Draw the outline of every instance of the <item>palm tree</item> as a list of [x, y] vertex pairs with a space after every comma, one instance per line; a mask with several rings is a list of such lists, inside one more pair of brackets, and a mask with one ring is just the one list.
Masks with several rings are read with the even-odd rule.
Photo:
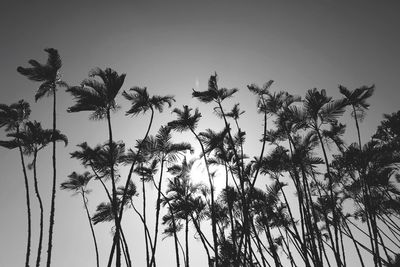
[[[82, 81], [80, 86], [69, 87], [66, 91], [71, 93], [76, 100], [75, 105], [67, 109], [68, 112], [93, 111], [90, 117], [92, 119], [102, 119], [106, 117], [108, 124], [109, 143], [110, 149], [112, 149], [113, 139], [111, 121], [111, 111], [115, 111], [117, 108], [115, 98], [122, 86], [125, 79], [125, 74], [120, 75], [115, 71], [110, 68], [103, 70], [99, 68], [94, 68], [89, 74], [89, 78]], [[118, 215], [116, 188], [116, 183], [114, 175], [114, 165], [109, 165], [112, 185], [112, 202], [114, 214], [116, 231], [114, 238], [114, 244], [116, 244], [117, 248], [116, 266], [120, 266], [121, 253], [120, 242], [120, 221]], [[99, 77], [101, 81], [96, 80], [95, 77]], [[110, 164], [113, 163], [110, 159]], [[111, 151], [110, 156], [113, 154]]]
[[[304, 112], [306, 116], [308, 125], [317, 135], [323, 152], [326, 168], [327, 178], [328, 176], [330, 198], [333, 206], [335, 202], [335, 197], [333, 191], [333, 179], [332, 179], [326, 151], [321, 133], [321, 127], [327, 124], [336, 122], [338, 117], [344, 113], [346, 101], [344, 99], [338, 100], [332, 100], [332, 97], [328, 97], [324, 88], [320, 91], [315, 88], [307, 91], [304, 102]], [[334, 252], [337, 264], [341, 264], [341, 260], [339, 251], [338, 228], [338, 219], [335, 211], [336, 209], [334, 205], [333, 212], [333, 223], [335, 238], [334, 243], [332, 243], [332, 248]]]
[[[135, 116], [141, 113], [145, 113], [149, 110], [151, 111], [151, 115], [149, 124], [147, 130], [143, 139], [141, 140], [146, 140], [150, 131], [153, 121], [154, 115], [154, 111], [156, 110], [161, 113], [164, 109], [164, 105], [168, 105], [169, 108], [175, 100], [173, 96], [170, 95], [164, 96], [155, 95], [150, 97], [147, 91], [147, 88], [134, 87], [130, 89], [130, 92], [123, 91], [122, 96], [131, 102], [131, 108], [125, 114]], [[125, 191], [127, 190], [135, 165], [137, 161], [138, 157], [134, 157], [134, 159], [131, 163], [131, 167], [128, 176], [125, 186]], [[135, 155], [141, 155], [142, 147], [142, 141], [138, 147], [138, 151]], [[119, 216], [122, 220], [123, 209], [121, 209]], [[144, 220], [146, 217], [144, 213]]]
[[175, 164], [167, 170], [174, 176], [173, 180], [169, 180], [167, 191], [167, 200], [169, 203], [171, 215], [172, 213], [177, 220], [181, 219], [185, 220], [185, 240], [186, 248], [185, 252], [186, 258], [185, 262], [187, 267], [189, 267], [189, 254], [188, 233], [188, 229], [190, 218], [193, 212], [195, 205], [194, 203], [195, 195], [198, 190], [198, 186], [193, 184], [190, 180], [190, 172], [194, 163], [194, 160], [188, 161], [185, 156], [181, 164]]
[[41, 197], [39, 192], [37, 174], [36, 170], [37, 170], [36, 165], [38, 152], [46, 146], [51, 142], [63, 141], [66, 146], [68, 142], [66, 135], [61, 134], [59, 130], [54, 131], [49, 129], [43, 129], [40, 123], [35, 121], [31, 122], [28, 121], [25, 125], [25, 129], [17, 133], [11, 133], [7, 135], [10, 137], [14, 137], [16, 141], [15, 146], [21, 146], [25, 154], [29, 155], [33, 155], [33, 162], [27, 167], [33, 167], [33, 173], [35, 193], [39, 203], [40, 213], [40, 225], [39, 240], [37, 256], [36, 262], [36, 266], [40, 266], [42, 244], [43, 232], [43, 205]]
[[162, 183], [164, 167], [164, 164], [171, 164], [178, 159], [179, 155], [186, 151], [193, 152], [192, 148], [190, 144], [185, 142], [177, 143], [172, 143], [171, 128], [167, 126], [162, 126], [155, 137], [150, 136], [145, 140], [143, 141], [144, 146], [145, 154], [148, 153], [152, 158], [157, 160], [160, 164], [160, 175], [157, 188], [158, 192], [156, 206], [156, 218], [155, 227], [154, 242], [152, 250], [152, 257], [149, 265], [155, 264], [155, 255], [157, 242], [159, 222], [160, 207], [161, 201]]
[[88, 200], [87, 199], [86, 195], [90, 192], [86, 187], [88, 183], [93, 177], [89, 172], [86, 172], [82, 174], [77, 174], [75, 171], [68, 176], [69, 179], [61, 184], [61, 189], [71, 191], [75, 193], [73, 194], [80, 194], [82, 198], [89, 223], [94, 243], [95, 248], [96, 260], [96, 266], [99, 267], [99, 257], [96, 237], [95, 234], [92, 223], [90, 214], [87, 205]]
[[[135, 173], [139, 175], [142, 185], [142, 214], [137, 213], [141, 218], [144, 228], [145, 237], [146, 253], [146, 266], [149, 266], [150, 261], [149, 254], [149, 242], [152, 243], [147, 224], [146, 199], [146, 192], [145, 183], [148, 182], [153, 181], [155, 176], [158, 171], [158, 161], [155, 159], [151, 161], [151, 163], [145, 165], [144, 162], [150, 160], [143, 157], [137, 160], [141, 161], [140, 162], [139, 166], [135, 168]], [[130, 163], [132, 164], [133, 161], [136, 160], [136, 154], [132, 151], [129, 152], [135, 157]], [[152, 248], [152, 244], [150, 246]]]
[[369, 87], [367, 86], [363, 86], [352, 91], [348, 90], [345, 86], [339, 85], [339, 89], [341, 94], [345, 96], [348, 105], [352, 106], [352, 116], [354, 117], [356, 125], [360, 150], [362, 148], [361, 141], [360, 131], [359, 126], [359, 120], [363, 119], [365, 110], [369, 108], [369, 104], [365, 101], [372, 96], [374, 91], [375, 86], [373, 85]]
[[[48, 53], [48, 58], [46, 63], [42, 64], [35, 60], [29, 60], [28, 63], [33, 67], [18, 67], [16, 71], [33, 81], [41, 82], [41, 84], [35, 95], [35, 102], [45, 95], [53, 95], [53, 123], [52, 127], [54, 134], [56, 131], [56, 93], [57, 87], [65, 87], [66, 83], [61, 79], [60, 69], [62, 65], [62, 62], [57, 50], [53, 48], [47, 48], [43, 50]], [[53, 178], [50, 213], [49, 232], [47, 256], [47, 261], [46, 266], [50, 267], [51, 261], [53, 229], [54, 225], [55, 209], [56, 181], [56, 141], [53, 139], [52, 163], [53, 167]]]
[[[21, 100], [16, 103], [10, 105], [0, 104], [0, 128], [5, 127], [5, 132], [12, 132], [19, 133], [20, 129], [20, 125], [28, 119], [31, 112], [29, 103], [24, 101], [25, 100]], [[22, 148], [17, 139], [18, 147], [22, 166], [24, 181], [26, 199], [27, 211], [28, 228], [27, 235], [27, 242], [25, 262], [25, 267], [29, 266], [29, 262], [31, 250], [31, 211], [30, 202], [29, 185]], [[0, 147], [6, 144], [0, 141]]]
[[175, 130], [179, 132], [190, 130], [200, 144], [207, 172], [209, 180], [210, 189], [211, 195], [211, 216], [212, 232], [216, 266], [218, 266], [218, 245], [216, 225], [214, 206], [215, 202], [214, 197], [214, 192], [213, 179], [211, 173], [209, 169], [209, 165], [206, 156], [206, 151], [202, 141], [199, 135], [195, 131], [195, 130], [201, 117], [201, 115], [196, 107], [194, 114], [191, 114], [192, 109], [185, 105], [184, 105], [182, 110], [177, 108], [172, 111], [177, 114], [177, 119], [172, 121], [168, 123], [168, 126]]

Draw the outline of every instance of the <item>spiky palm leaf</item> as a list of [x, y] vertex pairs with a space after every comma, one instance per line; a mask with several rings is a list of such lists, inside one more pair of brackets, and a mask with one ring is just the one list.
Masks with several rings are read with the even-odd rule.
[[172, 112], [177, 114], [177, 119], [172, 121], [168, 123], [168, 126], [175, 130], [179, 132], [182, 132], [188, 130], [195, 130], [201, 117], [201, 113], [199, 113], [198, 108], [196, 108], [193, 115], [191, 114], [192, 108], [190, 108], [186, 105], [184, 105], [182, 110], [177, 108], [175, 108]]
[[122, 93], [123, 97], [124, 97], [132, 103], [131, 107], [126, 113], [127, 115], [131, 115], [135, 116], [141, 113], [146, 113], [150, 109], [155, 109], [162, 113], [165, 104], [167, 104], [169, 108], [175, 100], [173, 96], [169, 95], [165, 96], [160, 96], [156, 95], [151, 97], [148, 93], [146, 87], [140, 88], [142, 87], [132, 87], [129, 93], [125, 91]]
[[45, 64], [40, 63], [32, 59], [27, 62], [33, 67], [18, 67], [17, 71], [31, 80], [34, 81], [42, 82], [35, 96], [35, 102], [41, 98], [45, 95], [52, 94], [55, 89], [56, 91], [56, 86], [66, 86], [65, 82], [61, 81], [61, 77], [59, 71], [62, 66], [61, 58], [57, 50], [53, 48], [47, 48], [43, 50], [48, 53], [48, 58]]
[[89, 172], [84, 172], [83, 174], [79, 174], [75, 172], [72, 172], [68, 177], [69, 179], [61, 184], [60, 188], [63, 190], [73, 191], [77, 193], [82, 190], [87, 192], [85, 189], [88, 183], [93, 177]]
[[16, 130], [19, 126], [22, 123], [28, 119], [31, 112], [31, 111], [29, 103], [24, 101], [25, 100], [21, 100], [16, 103], [14, 103], [10, 105], [0, 104], [0, 128], [5, 127], [5, 131], [7, 131]]
[[[125, 74], [120, 75], [115, 71], [110, 68], [103, 70], [99, 68], [94, 68], [89, 74], [89, 79], [83, 80], [80, 86], [75, 86], [69, 87], [66, 91], [72, 94], [76, 101], [75, 105], [68, 108], [67, 112], [93, 111], [90, 118], [95, 119], [102, 119], [106, 115], [107, 111], [114, 110], [118, 107], [115, 102], [115, 98], [122, 86], [125, 79]], [[99, 77], [101, 81], [96, 80], [95, 77]]]
[[25, 124], [24, 130], [23, 130], [18, 133], [11, 133], [6, 136], [12, 137], [18, 140], [23, 147], [23, 149], [26, 154], [32, 154], [35, 150], [39, 150], [43, 148], [53, 141], [60, 141], [64, 142], [65, 146], [69, 143], [67, 137], [58, 130], [56, 130], [53, 134], [53, 130], [49, 129], [43, 129], [40, 122], [35, 121], [31, 122], [30, 121]]
[[210, 76], [208, 83], [208, 90], [204, 91], [197, 91], [193, 89], [192, 96], [198, 99], [202, 102], [207, 103], [212, 102], [212, 101], [220, 103], [221, 102], [225, 99], [230, 97], [239, 90], [236, 88], [231, 89], [223, 88], [219, 88], [217, 84], [217, 74], [215, 73], [215, 74]]

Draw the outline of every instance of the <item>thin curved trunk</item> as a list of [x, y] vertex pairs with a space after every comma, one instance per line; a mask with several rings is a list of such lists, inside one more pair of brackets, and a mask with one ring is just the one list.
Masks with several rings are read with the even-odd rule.
[[356, 126], [358, 137], [359, 147], [361, 151], [362, 148], [361, 139], [359, 125], [358, 121], [357, 116], [356, 110], [354, 105], [352, 105], [353, 109], [354, 115]]
[[132, 199], [131, 198], [131, 203], [132, 207], [137, 215], [138, 215], [144, 225], [145, 231], [145, 235], [146, 233], [149, 243], [150, 247], [152, 247], [152, 242], [149, 230], [147, 226], [147, 224], [145, 224], [144, 219], [142, 215], [140, 213], [136, 208], [133, 203]]
[[329, 188], [332, 207], [333, 220], [334, 234], [335, 241], [332, 240], [332, 249], [334, 253], [337, 265], [339, 266], [342, 265], [340, 254], [339, 246], [338, 225], [337, 227], [338, 220], [336, 212], [336, 203], [334, 198], [333, 189], [333, 181], [331, 176], [329, 164], [325, 147], [319, 130], [316, 126], [315, 130], [317, 134], [323, 153], [327, 172], [329, 181]]
[[196, 222], [198, 221], [194, 218], [193, 214], [190, 214], [192, 221], [196, 229], [196, 230], [199, 234], [201, 241], [206, 252], [208, 259], [209, 264], [211, 260], [211, 258], [207, 245], [211, 247], [209, 248], [212, 248], [212, 246], [209, 242], [205, 237], [202, 231], [201, 230], [200, 225]]
[[[365, 265], [362, 257], [358, 246], [353, 235], [345, 217], [342, 221], [343, 221], [344, 225], [347, 229], [348, 234], [347, 236], [352, 240], [353, 244], [354, 245], [358, 256], [362, 267], [365, 267]], [[344, 232], [345, 234], [347, 233], [345, 232]]]
[[[178, 237], [176, 233], [176, 229], [177, 229], [175, 217], [172, 206], [171, 205], [168, 199], [165, 195], [159, 188], [153, 180], [153, 182], [154, 186], [157, 190], [162, 196], [166, 202], [170, 209], [170, 211], [172, 219], [173, 226], [175, 230], [174, 232], [174, 236], [175, 250], [177, 266], [178, 267], [180, 266], [180, 262], [178, 245], [181, 246]], [[152, 246], [151, 241], [150, 234], [149, 236], [150, 242], [150, 246]], [[185, 265], [186, 265], [186, 260], [184, 257]], [[185, 258], [185, 254], [183, 251], [183, 254]]]
[[[27, 242], [26, 253], [25, 266], [28, 267], [29, 265], [31, 249], [31, 212], [30, 201], [29, 186], [27, 174], [25, 164], [24, 158], [21, 145], [18, 145], [21, 161], [24, 178], [24, 182], [26, 198], [27, 212], [28, 227], [27, 232], [28, 236], [27, 237]], [[17, 128], [17, 133], [19, 133], [19, 128]]]
[[172, 208], [169, 202], [167, 202], [171, 210], [172, 221], [174, 229], [175, 229], [173, 233], [174, 237], [174, 243], [175, 247], [176, 265], [178, 267], [180, 267], [180, 259], [179, 255], [178, 240], [179, 242], [176, 230], [177, 228], [176, 224], [175, 217], [172, 211]]
[[159, 182], [157, 190], [158, 190], [157, 200], [156, 207], [156, 218], [155, 227], [154, 242], [152, 250], [152, 257], [150, 262], [150, 266], [154, 265], [155, 266], [156, 266], [155, 257], [157, 241], [158, 236], [159, 220], [160, 210], [161, 190], [163, 174], [164, 162], [164, 160], [161, 160], [160, 175]]
[[212, 177], [209, 168], [204, 147], [199, 137], [191, 127], [190, 129], [191, 131], [195, 136], [199, 143], [201, 147], [202, 152], [204, 156], [204, 160], [209, 180], [210, 187], [211, 201], [211, 216], [212, 232], [214, 248], [215, 258], [215, 263], [217, 267], [219, 263], [218, 248], [218, 244], [216, 226], [216, 218], [214, 206], [215, 205], [214, 194], [214, 188], [212, 180]]
[[36, 169], [37, 153], [39, 153], [35, 150], [34, 154], [33, 165], [33, 173], [35, 193], [39, 203], [40, 213], [40, 223], [39, 238], [37, 256], [36, 262], [36, 266], [39, 267], [40, 265], [42, 247], [43, 233], [43, 205], [41, 197], [39, 191], [37, 177]]
[[[122, 198], [123, 200], [126, 196], [128, 187], [129, 187], [129, 183], [131, 179], [132, 174], [134, 169], [135, 163], [136, 165], [137, 160], [135, 157], [130, 168], [127, 179], [125, 185], [123, 194]], [[152, 107], [151, 108], [151, 116], [149, 124], [145, 135], [142, 142], [139, 145], [137, 155], [140, 155], [142, 148], [143, 141], [148, 137], [153, 121], [154, 115], [154, 111]], [[123, 210], [124, 209], [120, 209], [119, 212], [119, 219], [122, 220]]]
[[[294, 222], [293, 217], [291, 211], [290, 213], [293, 225], [295, 231], [301, 246], [302, 253], [300, 253], [305, 263], [306, 267], [310, 267], [311, 265], [309, 261], [308, 254], [307, 246], [306, 242], [307, 242], [305, 226], [304, 221], [305, 221], [304, 216], [304, 198], [303, 193], [307, 193], [301, 189], [301, 184], [299, 174], [294, 164], [293, 160], [294, 152], [293, 150], [296, 150], [296, 145], [289, 132], [286, 133], [288, 139], [291, 158], [292, 167], [293, 175], [291, 173], [291, 177], [294, 183], [296, 189], [300, 215], [300, 221], [302, 233], [302, 240], [301, 240], [295, 223]], [[288, 203], [285, 195], [284, 195], [286, 203]], [[288, 205], [288, 209], [290, 212], [290, 205]]]
[[179, 267], [180, 265], [179, 249], [178, 244], [178, 240], [179, 242], [178, 237], [176, 231], [176, 225], [174, 217], [172, 217], [173, 222], [173, 226], [175, 230], [174, 233], [174, 240], [176, 261], [176, 266]]
[[[53, 179], [51, 201], [50, 215], [48, 244], [47, 257], [47, 267], [50, 267], [51, 263], [52, 246], [52, 241], [54, 224], [55, 210], [56, 185], [57, 184], [56, 177], [56, 141], [55, 139], [51, 142], [53, 143], [52, 154]], [[56, 90], [55, 85], [54, 83], [53, 92], [53, 136], [56, 130]]]
[[186, 256], [183, 248], [182, 245], [179, 240], [177, 240], [179, 246], [180, 246], [183, 256], [185, 266], [186, 264]]
[[258, 164], [258, 166], [256, 172], [254, 176], [253, 182], [251, 184], [251, 188], [254, 188], [255, 183], [259, 173], [261, 165], [262, 158], [265, 150], [266, 141], [265, 136], [266, 138], [267, 126], [267, 113], [264, 113], [264, 119], [263, 136], [263, 142]]
[[[126, 197], [127, 191], [135, 165], [137, 160], [135, 158], [131, 165], [127, 179], [125, 185], [122, 197], [123, 200]], [[146, 139], [149, 133], [153, 120], [154, 115], [154, 111], [152, 107], [151, 110], [151, 117], [150, 122], [145, 135], [144, 140]], [[116, 239], [115, 241], [114, 239], [114, 243], [111, 250], [109, 257], [109, 265], [112, 260], [112, 259], [114, 251]], [[119, 220], [122, 221], [123, 211], [122, 207], [119, 211]], [[140, 155], [142, 147], [142, 142], [139, 146], [137, 154]]]
[[148, 239], [146, 233], [147, 224], [146, 223], [146, 196], [145, 183], [143, 177], [142, 178], [142, 194], [143, 212], [143, 217], [144, 235], [145, 240], [146, 256], [146, 266], [149, 267], [149, 250]]
[[116, 266], [119, 267], [121, 266], [121, 255], [120, 234], [120, 223], [118, 215], [118, 207], [116, 190], [116, 186], [114, 174], [114, 165], [112, 161], [111, 163], [111, 158], [113, 142], [112, 130], [111, 121], [110, 111], [108, 108], [107, 113], [108, 131], [109, 135], [110, 157], [110, 170], [112, 185], [112, 200], [113, 200], [112, 204], [114, 216], [115, 228], [114, 242], [116, 243]]
[[184, 266], [189, 267], [189, 250], [188, 237], [189, 221], [187, 217], [186, 220], [185, 235], [186, 251], [186, 265]]
[[125, 253], [124, 251], [125, 256], [125, 260], [126, 260], [127, 267], [131, 267], [132, 266], [131, 259], [127, 242], [123, 231], [121, 227], [120, 232], [121, 239], [120, 237], [121, 243], [121, 247], [125, 247]]
[[81, 193], [86, 213], [89, 223], [89, 225], [91, 230], [92, 236], [94, 243], [95, 248], [96, 262], [96, 266], [99, 267], [99, 258], [97, 242], [94, 230], [92, 223], [90, 214], [88, 210], [86, 197], [85, 196], [84, 190], [82, 189]]

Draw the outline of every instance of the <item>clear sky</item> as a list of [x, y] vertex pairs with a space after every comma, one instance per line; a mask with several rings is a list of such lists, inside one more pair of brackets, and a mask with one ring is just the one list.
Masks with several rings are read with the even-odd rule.
[[[353, 89], [362, 85], [376, 84], [376, 93], [370, 101], [371, 108], [361, 127], [364, 140], [368, 139], [382, 118], [382, 113], [390, 113], [400, 109], [397, 79], [400, 73], [399, 1], [349, 1], [317, 0], [311, 1], [149, 1], [144, 2], [128, 1], [38, 1], [38, 3], [22, 1], [1, 1], [0, 6], [0, 75], [2, 83], [0, 90], [0, 103], [10, 104], [22, 99], [29, 101], [33, 110], [31, 118], [41, 121], [45, 127], [51, 128], [51, 99], [43, 99], [34, 104], [34, 95], [38, 85], [16, 73], [17, 66], [26, 66], [29, 59], [45, 60], [47, 56], [43, 49], [50, 46], [58, 49], [63, 61], [63, 79], [70, 84], [79, 84], [93, 67], [110, 67], [126, 75], [123, 91], [135, 86], [147, 86], [151, 94], [172, 94], [176, 96], [176, 106], [198, 106], [208, 119], [200, 124], [200, 130], [218, 125], [208, 111], [210, 107], [200, 104], [191, 97], [191, 88], [206, 89], [207, 79], [215, 71], [219, 74], [221, 86], [242, 90], [231, 103], [239, 102], [246, 111], [241, 124], [255, 141], [261, 134], [261, 118], [255, 117], [255, 98], [246, 90], [246, 85], [253, 83], [260, 85], [271, 79], [275, 80], [273, 90], [285, 90], [301, 96], [310, 88], [326, 88], [329, 95], [339, 97], [338, 83]], [[24, 261], [26, 234], [26, 215], [22, 174], [17, 152], [0, 148], [0, 267], [21, 266]], [[80, 199], [58, 191], [56, 202], [56, 216], [53, 259], [55, 266], [94, 266], [95, 261], [89, 229]], [[68, 147], [58, 146], [58, 179], [60, 184], [73, 170], [82, 171], [77, 161], [69, 158], [69, 153], [75, 150], [77, 144], [86, 140], [92, 145], [106, 141], [106, 123], [102, 121], [89, 121], [87, 113], [67, 114], [65, 110], [74, 103], [67, 93], [59, 91], [57, 117], [59, 129], [67, 135], [70, 143]], [[143, 137], [149, 116], [128, 118], [123, 115], [130, 105], [118, 96], [122, 109], [113, 117], [115, 140], [124, 140], [128, 146], [134, 144], [136, 139]], [[143, 247], [142, 226], [136, 216], [127, 216], [124, 223], [136, 267], [143, 265]], [[51, 179], [50, 164], [51, 154], [50, 148], [40, 154], [39, 167], [40, 189], [44, 198], [46, 215], [49, 210]], [[95, 227], [99, 239], [102, 261], [109, 252], [111, 223]], [[172, 242], [167, 239], [160, 243], [159, 266], [171, 266], [174, 262]], [[205, 266], [205, 257], [195, 258], [203, 253], [200, 243], [193, 241], [193, 253], [191, 266]], [[91, 212], [104, 196], [95, 192], [98, 187], [94, 186], [89, 201]], [[168, 111], [157, 119], [152, 133], [173, 117]], [[35, 254], [38, 218], [34, 217], [33, 254]], [[32, 205], [37, 208], [36, 201], [32, 190]], [[149, 192], [155, 195], [156, 191], [149, 188]], [[349, 133], [355, 133], [349, 124]], [[45, 230], [49, 220], [45, 217]], [[249, 151], [250, 156], [259, 152]]]

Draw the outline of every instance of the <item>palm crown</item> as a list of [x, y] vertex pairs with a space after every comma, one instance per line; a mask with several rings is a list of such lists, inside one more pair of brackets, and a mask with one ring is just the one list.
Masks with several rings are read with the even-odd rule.
[[7, 131], [16, 130], [22, 122], [23, 122], [28, 119], [29, 115], [30, 115], [31, 111], [29, 103], [24, 101], [25, 100], [21, 100], [16, 103], [14, 103], [10, 105], [0, 104], [0, 128], [5, 127], [6, 132]]
[[[94, 111], [90, 118], [95, 119], [102, 119], [110, 110], [114, 110], [118, 107], [115, 102], [115, 98], [122, 86], [126, 75], [124, 74], [119, 75], [118, 73], [110, 68], [103, 70], [99, 68], [94, 68], [89, 74], [89, 78], [82, 81], [80, 86], [69, 87], [66, 91], [71, 93], [76, 100], [75, 105], [68, 108], [67, 112]], [[99, 77], [101, 81], [96, 80], [95, 77]]]
[[146, 87], [141, 88], [139, 87], [134, 87], [129, 90], [133, 92], [127, 92], [125, 90], [122, 94], [126, 99], [132, 102], [132, 106], [125, 114], [135, 115], [146, 112], [150, 109], [155, 109], [162, 113], [163, 107], [166, 103], [170, 108], [173, 101], [175, 101], [173, 96], [169, 95], [165, 96], [161, 96], [155, 95], [150, 97], [147, 91]]
[[324, 88], [320, 91], [315, 88], [307, 91], [304, 102], [305, 113], [310, 120], [314, 127], [319, 127], [318, 123], [322, 124], [335, 122], [339, 116], [343, 114], [345, 110], [344, 109], [346, 102], [344, 99], [338, 100], [332, 100], [332, 97], [328, 97]]
[[210, 76], [208, 83], [208, 89], [205, 91], [197, 91], [193, 89], [192, 96], [198, 98], [201, 102], [208, 103], [213, 101], [219, 103], [223, 101], [225, 99], [230, 97], [239, 90], [236, 88], [231, 89], [223, 88], [219, 88], [217, 84], [217, 74], [215, 73], [215, 74]]
[[183, 105], [183, 110], [176, 108], [171, 112], [173, 112], [177, 114], [177, 119], [172, 121], [168, 123], [168, 126], [177, 131], [182, 132], [188, 130], [193, 130], [196, 128], [199, 121], [201, 117], [201, 114], [196, 107], [193, 116], [191, 113], [192, 109], [190, 108], [186, 105]]
[[50, 129], [43, 129], [40, 123], [36, 121], [33, 122], [27, 122], [25, 125], [25, 129], [18, 133], [11, 133], [7, 135], [7, 136], [16, 138], [14, 140], [8, 141], [1, 141], [0, 145], [10, 148], [15, 148], [19, 145], [23, 146], [24, 151], [26, 154], [30, 154], [41, 149], [46, 146], [50, 143], [54, 141], [63, 141], [66, 146], [68, 143], [67, 137], [58, 130], [54, 131]]
[[37, 61], [32, 59], [27, 62], [33, 67], [18, 67], [17, 70], [19, 73], [27, 77], [31, 80], [34, 81], [42, 82], [35, 96], [35, 101], [41, 98], [46, 94], [52, 94], [55, 89], [56, 91], [56, 85], [62, 86], [66, 86], [65, 82], [61, 81], [61, 76], [59, 71], [62, 65], [62, 62], [59, 54], [57, 50], [53, 48], [47, 48], [43, 50], [48, 53], [48, 58], [46, 63], [42, 64]]
[[75, 172], [72, 172], [68, 177], [69, 179], [61, 184], [61, 189], [66, 190], [73, 191], [77, 193], [81, 191], [85, 191], [86, 186], [88, 183], [93, 177], [89, 172], [86, 172], [82, 174], [79, 174]]

